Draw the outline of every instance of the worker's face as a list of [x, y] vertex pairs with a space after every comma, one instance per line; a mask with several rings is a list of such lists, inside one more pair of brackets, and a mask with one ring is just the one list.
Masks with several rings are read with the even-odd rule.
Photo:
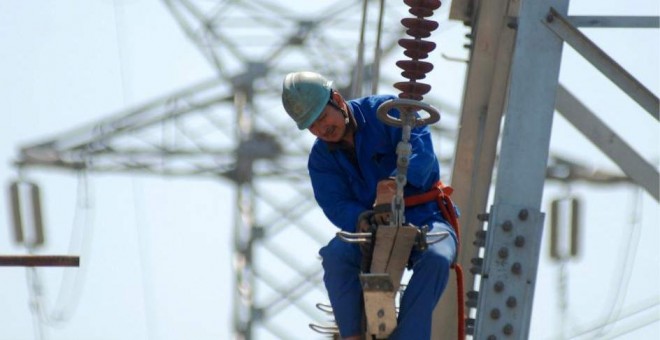
[[[346, 129], [345, 116], [339, 109], [332, 105], [326, 105], [324, 109], [320, 115], [309, 128], [310, 132], [320, 139], [327, 142], [337, 142], [341, 141], [345, 134]], [[345, 110], [346, 108], [343, 100], [336, 100], [342, 98], [335, 92], [333, 92], [334, 100]]]

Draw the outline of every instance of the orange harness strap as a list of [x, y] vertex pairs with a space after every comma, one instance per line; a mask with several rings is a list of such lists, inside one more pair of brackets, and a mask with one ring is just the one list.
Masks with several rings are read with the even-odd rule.
[[[459, 253], [460, 247], [460, 227], [455, 207], [450, 197], [453, 192], [453, 188], [446, 186], [439, 180], [431, 190], [425, 193], [404, 198], [405, 206], [408, 207], [426, 203], [435, 200], [443, 216], [449, 223], [455, 231], [457, 238], [457, 254]], [[465, 321], [464, 298], [463, 273], [461, 266], [457, 263], [453, 263], [452, 267], [455, 271], [456, 275], [457, 291], [458, 313], [458, 334], [459, 340], [465, 340]]]

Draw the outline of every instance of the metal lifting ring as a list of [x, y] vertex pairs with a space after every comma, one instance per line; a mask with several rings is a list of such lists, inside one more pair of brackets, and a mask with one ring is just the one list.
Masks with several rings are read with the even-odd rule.
[[424, 118], [416, 117], [414, 124], [414, 126], [420, 126], [432, 124], [438, 122], [441, 118], [438, 110], [430, 105], [416, 100], [399, 98], [389, 100], [380, 105], [377, 111], [378, 118], [386, 124], [392, 126], [399, 127], [403, 127], [404, 122], [399, 118], [389, 115], [388, 111], [394, 108], [398, 109], [401, 111], [409, 110], [410, 111], [417, 111], [421, 110], [428, 113], [429, 117]]

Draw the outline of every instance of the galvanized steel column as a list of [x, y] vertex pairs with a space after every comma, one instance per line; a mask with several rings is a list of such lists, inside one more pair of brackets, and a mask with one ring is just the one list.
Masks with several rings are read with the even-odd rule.
[[528, 338], [544, 216], [540, 209], [546, 172], [552, 122], [562, 49], [562, 41], [543, 24], [552, 6], [561, 14], [567, 14], [568, 0], [553, 1], [545, 0], [540, 1], [522, 0], [520, 4], [520, 12], [514, 23], [517, 31], [511, 68], [500, 154], [493, 205], [490, 212], [475, 325], [475, 339], [496, 339], [500, 338], [523, 339]]

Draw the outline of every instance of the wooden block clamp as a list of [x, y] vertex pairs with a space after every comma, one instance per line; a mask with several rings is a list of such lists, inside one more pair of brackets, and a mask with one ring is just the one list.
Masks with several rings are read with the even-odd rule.
[[389, 274], [383, 273], [367, 273], [359, 275], [362, 286], [365, 305], [365, 310], [367, 325], [367, 334], [378, 339], [386, 339], [393, 331], [397, 325], [397, 319], [395, 301], [395, 297], [396, 293], [393, 282]]
[[367, 319], [367, 333], [378, 339], [386, 339], [397, 326], [396, 315], [395, 297], [400, 286], [400, 282], [411, 251], [420, 230], [416, 227], [404, 226], [398, 228], [383, 226], [377, 228], [370, 273], [361, 274], [360, 278], [362, 283]]
[[395, 299], [400, 287], [403, 274], [413, 247], [416, 246], [423, 251], [428, 245], [436, 243], [448, 237], [449, 233], [445, 231], [437, 232], [427, 232], [427, 227], [419, 228], [407, 225], [398, 227], [393, 227], [382, 225], [375, 230], [375, 236], [372, 240], [372, 232], [352, 233], [341, 231], [336, 235], [345, 242], [358, 244], [374, 242], [372, 260], [369, 273], [361, 273], [360, 278], [363, 291], [367, 327], [366, 332], [367, 338], [387, 339], [397, 326], [397, 317]]
[[38, 267], [42, 267], [46, 266], [51, 267], [79, 267], [80, 261], [79, 256], [42, 255], [0, 255], [0, 266]]

